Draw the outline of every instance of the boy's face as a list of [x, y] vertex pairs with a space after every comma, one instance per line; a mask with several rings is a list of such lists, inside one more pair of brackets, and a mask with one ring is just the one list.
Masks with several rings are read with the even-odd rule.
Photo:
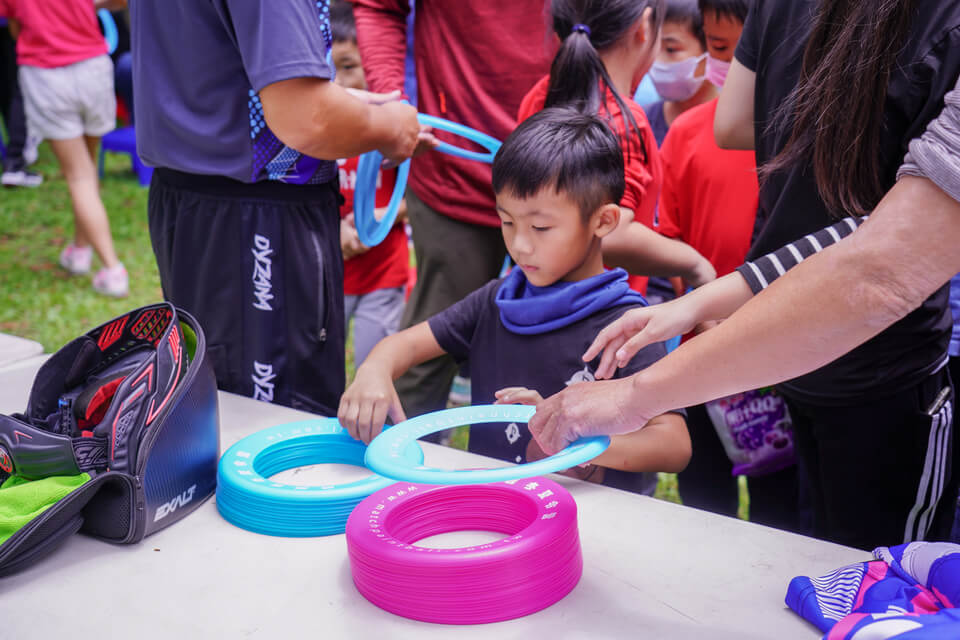
[[[661, 45], [655, 60], [660, 63], [675, 63], [694, 57], [702, 55], [704, 50], [699, 39], [694, 35], [689, 22], [664, 22], [661, 33]], [[698, 70], [697, 75], [702, 75], [702, 70]]]
[[725, 15], [720, 15], [713, 11], [705, 11], [703, 15], [704, 31], [706, 38], [708, 54], [718, 60], [729, 62], [733, 60], [735, 49], [743, 28], [743, 23], [735, 18]]
[[497, 195], [497, 208], [501, 221], [502, 233], [508, 253], [532, 285], [543, 287], [562, 281], [577, 281], [593, 275], [588, 260], [598, 238], [596, 231], [596, 212], [585, 222], [576, 203], [563, 193], [558, 193], [550, 186], [523, 200], [505, 190]]
[[345, 88], [366, 90], [367, 86], [359, 52], [356, 42], [352, 41], [335, 41], [332, 45], [331, 54], [336, 70], [335, 83]]

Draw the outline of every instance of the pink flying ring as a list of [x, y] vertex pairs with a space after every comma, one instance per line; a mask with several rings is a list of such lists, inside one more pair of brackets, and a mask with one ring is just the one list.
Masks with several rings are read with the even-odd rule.
[[[576, 585], [582, 575], [582, 559], [577, 524], [576, 504], [568, 491], [554, 481], [539, 477], [482, 485], [445, 486], [399, 483], [376, 492], [357, 505], [346, 524], [346, 539], [354, 583], [360, 593], [377, 607], [407, 618], [443, 624], [476, 624], [515, 619], [543, 609], [565, 597]], [[501, 531], [506, 536], [498, 541], [466, 547], [442, 549], [415, 546], [416, 541], [438, 534], [470, 530]]]

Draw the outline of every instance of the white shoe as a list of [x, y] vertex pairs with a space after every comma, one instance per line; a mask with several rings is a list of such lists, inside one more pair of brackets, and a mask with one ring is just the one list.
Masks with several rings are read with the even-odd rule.
[[5, 171], [0, 178], [0, 184], [6, 187], [37, 187], [43, 183], [43, 176], [37, 173], [22, 169], [14, 171]]
[[92, 246], [80, 247], [70, 244], [61, 253], [59, 259], [59, 264], [70, 273], [76, 275], [86, 274], [90, 271], [92, 258]]
[[127, 271], [122, 263], [118, 263], [114, 268], [103, 268], [94, 276], [93, 283], [94, 290], [101, 294], [113, 297], [126, 297], [129, 292], [129, 281]]

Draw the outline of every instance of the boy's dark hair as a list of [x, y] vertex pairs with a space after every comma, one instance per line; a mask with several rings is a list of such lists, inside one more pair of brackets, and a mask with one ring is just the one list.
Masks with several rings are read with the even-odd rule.
[[702, 14], [699, 7], [698, 0], [667, 0], [664, 22], [678, 23], [687, 25], [693, 34], [700, 42], [705, 51], [706, 48], [706, 41], [703, 29], [703, 21]]
[[737, 20], [741, 23], [744, 23], [753, 0], [699, 0], [699, 9], [702, 15], [709, 11], [714, 13], [719, 17], [725, 17]]
[[819, 195], [830, 211], [838, 215], [865, 215], [877, 205], [895, 178], [892, 172], [884, 169], [882, 147], [886, 132], [886, 101], [891, 73], [898, 69], [898, 57], [907, 40], [920, 0], [876, 0], [869, 2], [854, 0], [821, 0], [814, 18], [814, 26], [805, 48], [798, 84], [767, 124], [766, 136], [790, 130], [789, 139], [781, 152], [760, 170], [761, 179], [765, 181], [771, 174], [805, 163], [812, 164]]
[[521, 123], [507, 138], [497, 153], [493, 163], [492, 187], [495, 193], [506, 191], [519, 198], [529, 198], [547, 187], [568, 195], [577, 205], [585, 221], [599, 207], [609, 203], [620, 204], [625, 188], [623, 151], [617, 137], [599, 117], [570, 108], [555, 107], [542, 110]]
[[357, 37], [356, 28], [352, 4], [344, 0], [332, 0], [330, 4], [330, 12], [329, 19], [332, 38], [333, 42], [357, 42]]
[[601, 108], [605, 108], [607, 91], [613, 96], [625, 121], [625, 149], [630, 153], [634, 138], [638, 141], [643, 162], [648, 162], [648, 152], [632, 112], [614, 86], [598, 53], [616, 44], [629, 28], [633, 26], [649, 6], [652, 10], [654, 34], [658, 33], [663, 22], [665, 0], [551, 0], [552, 27], [563, 43], [553, 60], [544, 107], [570, 106], [586, 113], [598, 113]]

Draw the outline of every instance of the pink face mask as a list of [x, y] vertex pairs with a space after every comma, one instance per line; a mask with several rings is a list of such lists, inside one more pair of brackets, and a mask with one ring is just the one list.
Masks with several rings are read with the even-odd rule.
[[727, 62], [720, 60], [708, 55], [706, 66], [706, 79], [717, 87], [722, 87], [732, 62]]

